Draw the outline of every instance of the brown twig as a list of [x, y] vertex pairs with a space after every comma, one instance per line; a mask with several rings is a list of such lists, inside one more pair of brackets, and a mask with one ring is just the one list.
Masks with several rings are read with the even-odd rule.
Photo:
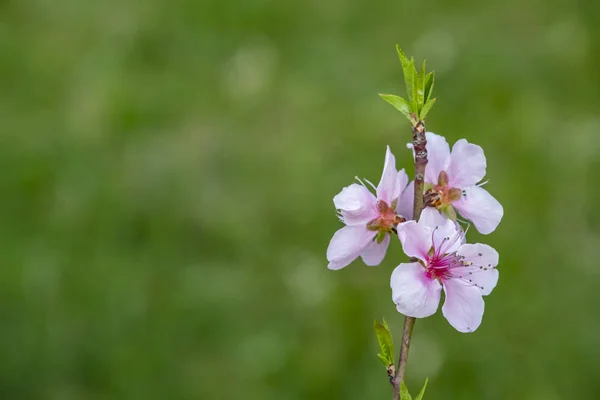
[[[427, 144], [425, 132], [425, 127], [423, 121], [419, 121], [412, 127], [413, 137], [413, 146], [415, 154], [415, 168], [414, 191], [414, 212], [413, 219], [418, 221], [424, 206], [423, 191], [424, 193], [424, 181], [425, 169], [428, 162], [426, 144]], [[413, 330], [416, 319], [412, 317], [405, 316], [401, 346], [395, 378], [391, 381], [393, 388], [394, 400], [400, 400], [400, 385], [404, 380], [405, 372]]]
[[412, 128], [413, 134], [413, 146], [415, 154], [415, 168], [414, 191], [414, 212], [413, 219], [418, 220], [422, 211], [424, 206], [423, 200], [425, 168], [428, 162], [428, 158], [426, 146], [427, 142], [425, 132], [424, 122], [420, 121]]

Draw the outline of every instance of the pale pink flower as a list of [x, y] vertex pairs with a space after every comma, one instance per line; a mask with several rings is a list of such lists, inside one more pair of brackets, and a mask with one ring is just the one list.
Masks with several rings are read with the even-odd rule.
[[[412, 218], [412, 195], [405, 189], [409, 179], [404, 169], [396, 171], [395, 158], [388, 146], [385, 159], [384, 168], [380, 182], [376, 189], [376, 196], [372, 194], [364, 184], [353, 184], [345, 188], [333, 198], [335, 207], [339, 210], [339, 218], [346, 226], [338, 230], [331, 240], [327, 250], [328, 268], [335, 270], [343, 268], [360, 256], [366, 265], [373, 266], [380, 264], [384, 256], [390, 241], [390, 234], [395, 231], [397, 225], [407, 219]], [[410, 215], [397, 215], [399, 211], [410, 212]]]
[[445, 300], [442, 310], [444, 316], [453, 327], [461, 332], [471, 332], [479, 328], [484, 311], [484, 301], [482, 296], [490, 294], [497, 283], [499, 274], [496, 268], [499, 256], [496, 250], [486, 244], [464, 244], [465, 233], [452, 221], [443, 217], [439, 212], [432, 208], [425, 208], [422, 213], [419, 222], [409, 221], [399, 225], [397, 229], [404, 251], [408, 256], [416, 258], [417, 262], [400, 264], [393, 272], [391, 278], [392, 298], [399, 312], [411, 317], [422, 318], [430, 316], [436, 312], [440, 301], [442, 287], [445, 293]]
[[[486, 173], [486, 158], [483, 150], [480, 146], [470, 143], [465, 139], [458, 140], [454, 145], [451, 152], [445, 137], [427, 131], [426, 135], [428, 155], [429, 160], [425, 171], [426, 195], [430, 200], [429, 204], [450, 216], [455, 216], [454, 209], [458, 211], [463, 218], [470, 220], [479, 232], [483, 234], [488, 234], [494, 231], [503, 217], [503, 206], [481, 186], [485, 183], [478, 184], [484, 177]], [[412, 143], [407, 146], [412, 149]]]

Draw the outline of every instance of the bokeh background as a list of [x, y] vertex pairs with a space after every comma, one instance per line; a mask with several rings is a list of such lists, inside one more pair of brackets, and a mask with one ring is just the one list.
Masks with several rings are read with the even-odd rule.
[[357, 176], [379, 180], [386, 145], [391, 145], [400, 166], [412, 173], [411, 156], [404, 146], [411, 134], [404, 117], [378, 97], [377, 92], [405, 94], [395, 43], [436, 71], [436, 105], [428, 117], [428, 128], [453, 142], [463, 137], [484, 147], [488, 160], [488, 190], [504, 204], [505, 218], [495, 233], [484, 238], [471, 229], [470, 240], [486, 242], [500, 251], [500, 284], [487, 299], [483, 324], [474, 334], [458, 334], [439, 314], [416, 323], [407, 383], [415, 394], [426, 377], [431, 379], [425, 399], [600, 399], [600, 302], [598, 253], [600, 246], [600, 27], [600, 6], [593, 0], [422, 1], [122, 0], [3, 0], [0, 9], [0, 398], [58, 400], [141, 399], [390, 399], [391, 390], [379, 360], [372, 326], [374, 318], [386, 317], [399, 340], [402, 321], [391, 300], [388, 276], [404, 258], [397, 244], [378, 268], [365, 268], [359, 261], [340, 271], [327, 271], [325, 253], [331, 235], [340, 227], [331, 198]]

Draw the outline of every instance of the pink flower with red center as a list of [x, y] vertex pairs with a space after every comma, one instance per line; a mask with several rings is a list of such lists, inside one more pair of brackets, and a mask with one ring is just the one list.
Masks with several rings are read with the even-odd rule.
[[[428, 155], [428, 162], [425, 172], [426, 191], [425, 195], [427, 204], [434, 207], [443, 212], [452, 219], [456, 219], [455, 209], [466, 219], [471, 221], [478, 231], [483, 234], [488, 234], [494, 231], [503, 217], [503, 208], [499, 202], [484, 189], [478, 184], [484, 177], [486, 173], [486, 158], [483, 150], [480, 146], [470, 143], [465, 139], [458, 140], [451, 150], [445, 138], [430, 132], [426, 132]], [[412, 149], [412, 143], [407, 146]]]
[[373, 266], [380, 264], [384, 257], [390, 241], [390, 234], [395, 232], [397, 225], [407, 219], [412, 218], [413, 206], [412, 192], [406, 189], [409, 178], [404, 170], [396, 171], [395, 158], [388, 146], [385, 159], [384, 168], [380, 182], [376, 189], [371, 183], [376, 192], [376, 196], [371, 193], [364, 183], [354, 184], [344, 188], [333, 200], [336, 208], [339, 212], [339, 218], [346, 226], [338, 230], [331, 240], [327, 250], [328, 268], [335, 270], [343, 268], [360, 256], [366, 265]]
[[443, 289], [445, 293], [445, 300], [442, 309], [443, 315], [454, 328], [461, 332], [471, 332], [477, 329], [481, 323], [484, 311], [484, 301], [482, 297], [491, 293], [498, 280], [498, 272], [496, 268], [499, 258], [497, 251], [488, 245], [480, 244], [464, 244], [464, 231], [458, 229], [453, 221], [445, 218], [433, 208], [426, 208], [422, 213], [419, 222], [409, 221], [397, 226], [398, 234], [405, 253], [418, 261], [401, 264], [393, 271], [391, 278], [392, 298], [399, 312], [411, 317], [424, 318], [434, 314], [437, 310]]

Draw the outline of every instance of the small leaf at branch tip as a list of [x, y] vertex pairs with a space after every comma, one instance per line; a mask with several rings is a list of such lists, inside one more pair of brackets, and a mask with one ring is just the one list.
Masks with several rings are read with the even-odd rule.
[[380, 92], [379, 96], [394, 107], [405, 115], [411, 121], [411, 111], [409, 103], [403, 98], [395, 95], [389, 94], [381, 94]]
[[378, 354], [379, 359], [383, 362], [385, 367], [388, 368], [394, 364], [393, 357], [394, 351], [393, 346], [393, 342], [391, 332], [384, 318], [383, 320], [383, 324], [376, 320], [374, 322], [374, 326], [377, 339], [379, 344], [380, 352], [382, 352]]
[[421, 120], [425, 120], [426, 115], [427, 115], [435, 103], [436, 99], [437, 98], [434, 98], [430, 100], [424, 105], [422, 111], [421, 109], [420, 118]]
[[[419, 98], [420, 98], [418, 94], [419, 90], [419, 77], [415, 67], [415, 60], [411, 56], [410, 68], [411, 66], [411, 80], [412, 78], [411, 87], [412, 91], [411, 100], [412, 109], [417, 113], [419, 112], [420, 106]], [[409, 89], [407, 86], [407, 91]]]
[[390, 338], [391, 336], [391, 331], [388, 325], [386, 320], [384, 319], [386, 318], [382, 318], [383, 324], [383, 325], [388, 332], [390, 333]]
[[416, 398], [414, 399], [417, 400], [422, 400], [423, 397], [428, 383], [428, 378], [426, 378], [425, 382], [420, 392]]
[[417, 89], [415, 92], [416, 94], [417, 112], [419, 114], [425, 103], [425, 95], [426, 65], [426, 60], [423, 60], [421, 69], [420, 74], [417, 75], [418, 79], [417, 80]]
[[396, 47], [399, 58], [402, 64], [408, 63], [409, 61], [405, 54], [402, 50], [400, 46], [397, 43]]
[[424, 87], [424, 102], [426, 103], [430, 100], [434, 84], [434, 71], [432, 71], [425, 76]]
[[[399, 45], [396, 45], [397, 52], [402, 66], [408, 100], [396, 97], [392, 99], [391, 95], [379, 95], [406, 115], [414, 126], [420, 121], [422, 121], [430, 110], [435, 100], [431, 98], [434, 82], [434, 71], [427, 73], [426, 68], [426, 60], [423, 60], [420, 71], [417, 71], [414, 57], [408, 58]], [[411, 119], [407, 114], [407, 109], [417, 116]]]
[[417, 71], [416, 73], [414, 58], [412, 58], [409, 60], [401, 49], [399, 45], [396, 45], [397, 51], [402, 66], [405, 82], [409, 103], [414, 105], [414, 91], [417, 78]]
[[402, 381], [400, 385], [400, 400], [412, 400], [412, 398], [406, 386], [403, 381]]

